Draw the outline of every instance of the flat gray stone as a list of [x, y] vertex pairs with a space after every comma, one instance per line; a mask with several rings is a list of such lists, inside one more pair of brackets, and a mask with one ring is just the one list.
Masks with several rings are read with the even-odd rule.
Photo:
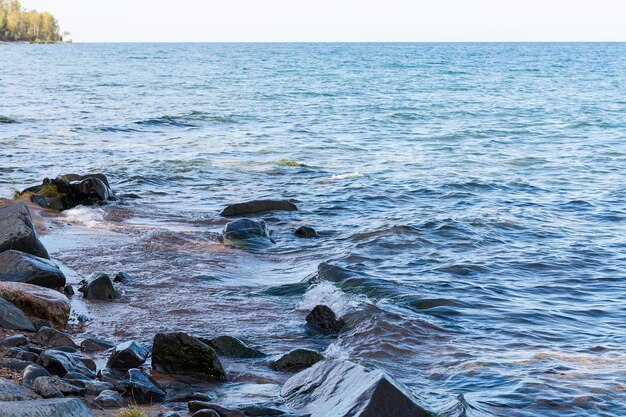
[[0, 328], [25, 331], [34, 332], [35, 328], [31, 320], [25, 315], [23, 311], [16, 307], [12, 304], [1, 298], [0, 299]]
[[[28, 400], [38, 398], [37, 394], [28, 388], [22, 386], [15, 383], [8, 379], [4, 378], [0, 378], [0, 401], [17, 401]], [[1, 405], [0, 407], [0, 411], [2, 411]]]
[[42, 258], [31, 254], [15, 250], [8, 250], [0, 253], [0, 280], [10, 282], [18, 282], [36, 285], [49, 288], [59, 288], [65, 286], [66, 282], [66, 278], [62, 271], [51, 260]]
[[78, 398], [62, 398], [57, 399], [45, 399], [25, 401], [0, 402], [0, 409], [2, 413], [0, 416], [21, 417], [93, 417], [92, 413], [82, 400]]

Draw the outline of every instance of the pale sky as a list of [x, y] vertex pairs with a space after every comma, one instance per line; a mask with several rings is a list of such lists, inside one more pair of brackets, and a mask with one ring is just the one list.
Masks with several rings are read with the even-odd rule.
[[57, 17], [63, 30], [71, 31], [73, 40], [79, 42], [203, 42], [244, 41], [626, 41], [626, 0], [337, 0], [45, 0], [21, 0], [24, 7], [50, 11]]

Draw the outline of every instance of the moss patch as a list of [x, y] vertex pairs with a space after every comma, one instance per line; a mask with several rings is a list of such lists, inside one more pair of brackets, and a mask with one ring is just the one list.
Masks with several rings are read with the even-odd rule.
[[306, 167], [307, 165], [303, 163], [294, 160], [282, 159], [274, 163], [279, 166], [294, 167]]

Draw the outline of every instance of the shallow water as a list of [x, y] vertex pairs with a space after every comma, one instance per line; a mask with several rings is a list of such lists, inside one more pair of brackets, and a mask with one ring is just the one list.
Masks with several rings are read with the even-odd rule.
[[[433, 409], [447, 416], [626, 416], [626, 144], [626, 44], [78, 44], [74, 45], [0, 45], [0, 116], [15, 123], [0, 123], [0, 194], [5, 197], [50, 175], [104, 171], [123, 201], [103, 208], [76, 208], [51, 221], [51, 229], [44, 239], [54, 257], [76, 272], [72, 279], [97, 271], [126, 270], [137, 277], [120, 303], [86, 303], [87, 333], [148, 342], [157, 331], [180, 330], [206, 335], [233, 334], [272, 354], [303, 346], [324, 350], [327, 357], [347, 357], [382, 368], [407, 385]], [[256, 252], [224, 247], [217, 239], [226, 221], [217, 214], [228, 203], [255, 197], [290, 198], [301, 210], [263, 215], [277, 244]], [[303, 326], [305, 314], [317, 303], [326, 303], [346, 316], [350, 328], [336, 340], [314, 335]], [[263, 363], [225, 363], [235, 382], [281, 383], [286, 376], [268, 371]], [[296, 239], [292, 231], [303, 223], [320, 231], [320, 239]]]

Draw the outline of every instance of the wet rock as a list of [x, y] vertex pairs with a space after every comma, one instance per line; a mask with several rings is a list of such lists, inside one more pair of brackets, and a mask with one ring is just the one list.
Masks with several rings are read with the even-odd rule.
[[228, 206], [219, 214], [226, 217], [238, 216], [269, 211], [294, 211], [298, 210], [296, 205], [286, 200], [254, 200], [252, 201], [227, 205]]
[[306, 320], [308, 324], [321, 331], [327, 333], [335, 334], [340, 332], [345, 325], [344, 321], [340, 319], [337, 319], [336, 315], [332, 309], [325, 305], [318, 305], [307, 315]]
[[196, 338], [183, 333], [170, 333], [166, 334], [160, 333], [155, 335], [152, 351], [152, 367], [159, 372], [169, 374], [174, 374], [191, 375], [213, 379], [225, 379], [226, 375], [215, 351], [210, 347]]
[[32, 352], [22, 349], [18, 347], [12, 347], [6, 352], [5, 356], [8, 357], [30, 362], [35, 362], [39, 356]]
[[266, 224], [263, 220], [239, 219], [234, 221], [227, 223], [224, 229], [222, 238], [224, 243], [231, 246], [240, 247], [253, 244], [263, 244], [274, 243]]
[[221, 417], [219, 413], [214, 410], [208, 409], [204, 409], [196, 412], [191, 416], [194, 417]]
[[241, 407], [241, 411], [243, 412], [245, 416], [256, 417], [262, 417], [284, 415], [285, 413], [281, 410], [266, 406], [260, 405], [248, 405], [250, 406]]
[[11, 250], [15, 250], [30, 254], [42, 258], [49, 258], [48, 252], [38, 238], [33, 225], [29, 210], [24, 203], [17, 203], [0, 207], [0, 252]]
[[12, 347], [19, 346], [24, 346], [28, 344], [28, 339], [25, 335], [21, 334], [15, 334], [17, 335], [10, 336], [0, 341], [0, 346]]
[[37, 363], [47, 369], [52, 375], [64, 376], [70, 372], [78, 372], [93, 378], [95, 375], [93, 371], [87, 367], [78, 359], [73, 354], [53, 349], [49, 349], [42, 352], [37, 359]]
[[68, 334], [64, 333], [52, 328], [48, 327], [43, 327], [34, 335], [34, 340], [39, 344], [46, 347], [70, 347], [74, 348], [74, 349], [78, 347], [71, 338]]
[[191, 413], [195, 413], [201, 410], [213, 410], [217, 412], [220, 417], [244, 417], [243, 413], [237, 410], [230, 409], [219, 405], [208, 402], [196, 401], [192, 401], [188, 403], [188, 408]]
[[92, 205], [107, 201], [111, 198], [112, 193], [108, 186], [98, 178], [92, 177], [88, 177], [79, 181], [73, 181], [69, 182], [70, 188], [74, 195], [73, 197], [83, 205]]
[[102, 339], [92, 338], [87, 338], [81, 342], [80, 346], [82, 351], [87, 352], [93, 352], [107, 350], [116, 346], [113, 343]]
[[0, 281], [19, 282], [31, 284], [49, 288], [59, 288], [65, 285], [66, 279], [64, 275], [61, 271], [52, 261], [23, 252], [15, 250], [8, 250], [0, 253]]
[[237, 338], [228, 335], [224, 335], [211, 339], [207, 339], [201, 338], [200, 340], [214, 349], [217, 354], [234, 358], [261, 358], [266, 356], [264, 353], [256, 349], [248, 347], [247, 345]]
[[117, 391], [111, 390], [104, 390], [94, 399], [94, 403], [104, 408], [122, 408], [127, 406], [127, 401]]
[[301, 226], [296, 229], [294, 233], [297, 237], [304, 238], [315, 238], [319, 237], [319, 236], [316, 230], [311, 227], [307, 226]]
[[46, 319], [57, 325], [65, 325], [69, 317], [71, 307], [69, 301], [65, 295], [58, 291], [30, 284], [10, 282], [0, 282], [0, 297], [14, 305], [30, 316]]
[[97, 373], [97, 378], [102, 381], [111, 383], [115, 385], [124, 378], [124, 372], [115, 369], [107, 368], [101, 368]]
[[130, 341], [119, 344], [115, 348], [115, 349], [110, 356], [107, 363], [108, 368], [126, 370], [139, 367], [145, 362], [148, 356], [149, 352], [145, 347], [134, 341]]
[[2, 416], [19, 417], [93, 417], [93, 415], [82, 399], [77, 398], [60, 398], [58, 399], [44, 399], [25, 401], [19, 401], [7, 402], [2, 404]]
[[35, 331], [35, 327], [29, 318], [21, 310], [0, 297], [0, 328], [33, 332]]
[[16, 123], [18, 122], [14, 119], [4, 116], [0, 116], [0, 123], [7, 124], [11, 124]]
[[60, 198], [52, 197], [48, 197], [37, 194], [32, 194], [30, 197], [30, 201], [44, 208], [51, 210], [58, 211], [62, 211], [64, 208], [63, 202]]
[[278, 371], [297, 371], [309, 367], [318, 362], [324, 359], [322, 355], [314, 350], [304, 349], [294, 349], [273, 362], [271, 364], [272, 368]]
[[82, 175], [76, 174], [67, 174], [58, 176], [69, 182], [82, 181], [86, 179], [93, 178], [99, 179], [102, 183], [108, 187], [110, 187], [109, 181], [105, 174], [99, 173], [95, 173], [91, 174]]
[[94, 360], [93, 360], [89, 358], [80, 358], [80, 359], [86, 367], [94, 372], [97, 370], [97, 366]]
[[125, 272], [118, 272], [115, 276], [113, 280], [115, 282], [124, 283], [128, 283], [134, 281], [134, 277], [129, 274]]
[[42, 353], [44, 350], [44, 349], [36, 345], [32, 344], [29, 344], [24, 347], [29, 351], [35, 353], [38, 355]]
[[408, 417], [433, 417], [430, 413], [420, 406], [409, 392], [403, 387], [378, 370], [371, 371], [361, 366], [348, 361], [334, 360], [327, 360], [319, 363], [287, 380], [280, 393], [286, 400], [286, 405], [305, 413], [310, 413], [311, 417], [358, 417], [381, 416]]
[[39, 365], [35, 364], [31, 364], [26, 367], [23, 371], [22, 376], [22, 384], [27, 387], [31, 387], [36, 378], [46, 376], [52, 376], [46, 369]]
[[111, 383], [100, 381], [85, 379], [75, 379], [69, 378], [70, 374], [68, 374], [62, 379], [65, 381], [73, 385], [84, 389], [86, 395], [99, 395], [102, 391], [107, 390], [114, 390], [116, 386]]
[[167, 397], [167, 402], [182, 402], [199, 401], [203, 401], [208, 402], [217, 399], [217, 395], [213, 392], [187, 392], [183, 393], [179, 393]]
[[[4, 378], [0, 378], [0, 401], [21, 401], [33, 399], [37, 398], [37, 394], [31, 390], [27, 388], [20, 385], [16, 384], [8, 379]], [[0, 412], [4, 411], [0, 405]]]
[[124, 379], [117, 383], [118, 390], [122, 390], [124, 392], [124, 396], [131, 398], [138, 403], [147, 403], [162, 402], [165, 398], [166, 392], [149, 376], [138, 369], [129, 369]]
[[[159, 417], [183, 417], [183, 415], [175, 411], [165, 411], [161, 413], [160, 412]], [[185, 414], [187, 414], [186, 412]]]
[[70, 372], [66, 374], [64, 378], [68, 380], [73, 380], [92, 381], [90, 380], [93, 379], [88, 376], [81, 373], [75, 372]]
[[69, 297], [73, 296], [75, 293], [73, 288], [74, 287], [70, 285], [66, 285], [63, 290], [64, 293]]
[[98, 273], [89, 277], [79, 289], [83, 296], [88, 299], [107, 300], [113, 300], [118, 298], [119, 296], [113, 285], [112, 281], [108, 275], [103, 273]]

